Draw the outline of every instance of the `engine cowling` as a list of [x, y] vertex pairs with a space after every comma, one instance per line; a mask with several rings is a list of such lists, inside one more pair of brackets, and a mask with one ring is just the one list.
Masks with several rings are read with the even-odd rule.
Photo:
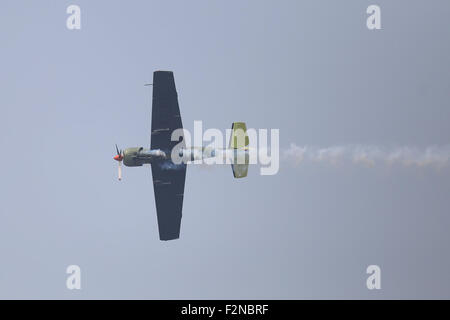
[[131, 147], [133, 148], [128, 148], [123, 151], [123, 162], [125, 166], [131, 167], [142, 166], [143, 162], [137, 157], [142, 149], [143, 151], [143, 147]]

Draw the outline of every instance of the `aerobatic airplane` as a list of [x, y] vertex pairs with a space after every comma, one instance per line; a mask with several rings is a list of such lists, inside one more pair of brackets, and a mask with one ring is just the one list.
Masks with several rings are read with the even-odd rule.
[[[232, 126], [232, 132], [228, 149], [215, 149], [207, 147], [198, 147], [186, 148], [182, 134], [178, 141], [172, 141], [171, 137], [174, 130], [183, 128], [179, 107], [173, 72], [167, 71], [154, 71], [153, 77], [151, 145], [150, 149], [139, 147], [128, 148], [122, 151], [116, 146], [117, 155], [113, 157], [118, 163], [118, 169], [119, 181], [122, 177], [121, 163], [129, 167], [136, 167], [145, 164], [151, 164], [160, 240], [171, 240], [179, 238], [182, 214], [182, 209], [186, 171], [186, 162], [215, 157], [219, 154], [231, 154], [232, 171], [235, 178], [247, 177], [249, 159], [248, 150], [249, 140], [246, 130], [246, 125], [242, 122], [235, 122]], [[185, 160], [180, 163], [172, 160], [172, 150], [177, 145], [178, 155]], [[244, 161], [237, 160], [238, 157]]]

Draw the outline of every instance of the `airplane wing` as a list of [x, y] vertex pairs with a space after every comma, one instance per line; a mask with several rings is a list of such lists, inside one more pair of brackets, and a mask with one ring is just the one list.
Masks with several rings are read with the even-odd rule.
[[[179, 238], [182, 214], [182, 209], [184, 190], [186, 171], [186, 164], [175, 165], [171, 160], [156, 161], [151, 164], [160, 239], [163, 240], [171, 240]], [[160, 149], [169, 154], [178, 141], [171, 141], [171, 134], [175, 129], [182, 128], [182, 124], [173, 74], [172, 72], [164, 71], [155, 71], [153, 77], [152, 125], [151, 138], [151, 149]]]
[[153, 87], [151, 137], [151, 149], [160, 149], [166, 152], [170, 152], [174, 146], [179, 142], [176, 141], [171, 141], [171, 135], [174, 130], [179, 128], [183, 128], [180, 113], [174, 79], [173, 72], [165, 71], [156, 71], [153, 75]]
[[156, 162], [151, 164], [152, 170], [153, 182], [156, 206], [160, 240], [171, 240], [179, 238], [181, 222], [186, 170], [186, 164], [176, 165], [175, 169], [170, 166], [175, 166], [170, 160]]

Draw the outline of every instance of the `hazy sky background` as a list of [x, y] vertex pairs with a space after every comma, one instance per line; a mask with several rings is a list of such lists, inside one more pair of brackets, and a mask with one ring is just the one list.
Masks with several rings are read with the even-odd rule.
[[[142, 85], [152, 81], [153, 70], [174, 70], [184, 127], [192, 129], [194, 120], [203, 120], [205, 127], [228, 129], [233, 121], [244, 121], [252, 128], [280, 128], [280, 146], [287, 149], [291, 143], [324, 147], [345, 144], [424, 147], [450, 144], [450, 31], [448, 24], [450, 5], [448, 1], [170, 1], [6, 1], [0, 2], [0, 146], [3, 153], [0, 180], [0, 298], [276, 298], [450, 298], [450, 196], [450, 167], [437, 169], [379, 165], [371, 168], [346, 164], [336, 166], [308, 163], [296, 167], [284, 162], [276, 176], [260, 176], [258, 167], [250, 167], [248, 179], [235, 180], [228, 165], [211, 169], [188, 167], [180, 240], [159, 242], [150, 167], [124, 168], [124, 181], [118, 182], [114, 147], [150, 146], [151, 89]], [[66, 267], [72, 263], [82, 267], [82, 291], [66, 289]], [[366, 7], [373, 3], [381, 6], [382, 30], [369, 31], [366, 26]], [[381, 266], [382, 290], [366, 289], [366, 267], [372, 263]], [[81, 6], [81, 31], [71, 31], [66, 28], [66, 9], [71, 3]]]

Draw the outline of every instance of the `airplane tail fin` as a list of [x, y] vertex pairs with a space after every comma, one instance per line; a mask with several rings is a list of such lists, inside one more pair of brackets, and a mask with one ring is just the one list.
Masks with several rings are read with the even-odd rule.
[[234, 122], [232, 125], [232, 131], [230, 139], [230, 143], [229, 148], [233, 150], [234, 152], [232, 168], [233, 174], [235, 178], [242, 178], [247, 176], [249, 160], [248, 148], [249, 144], [249, 138], [246, 131], [246, 124], [243, 122]]

